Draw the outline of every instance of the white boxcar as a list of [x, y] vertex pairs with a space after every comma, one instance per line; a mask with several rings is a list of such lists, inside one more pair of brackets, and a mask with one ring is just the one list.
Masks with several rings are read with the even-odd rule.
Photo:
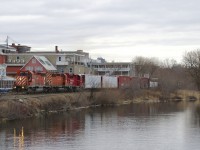
[[118, 88], [118, 78], [113, 76], [102, 76], [102, 88]]
[[85, 88], [101, 88], [101, 76], [95, 75], [86, 74], [85, 77]]

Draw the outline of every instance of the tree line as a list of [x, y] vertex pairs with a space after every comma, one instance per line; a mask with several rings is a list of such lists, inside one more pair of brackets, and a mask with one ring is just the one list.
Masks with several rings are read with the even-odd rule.
[[163, 61], [158, 60], [158, 58], [150, 58], [139, 56], [134, 57], [132, 61], [132, 62], [135, 67], [136, 76], [145, 76], [147, 73], [150, 79], [157, 79], [159, 86], [160, 91], [166, 94], [167, 94], [179, 89], [193, 90], [197, 90], [200, 91], [200, 50], [193, 50], [195, 51], [186, 52], [183, 56], [181, 63], [177, 63], [177, 61], [173, 59], [166, 59]]

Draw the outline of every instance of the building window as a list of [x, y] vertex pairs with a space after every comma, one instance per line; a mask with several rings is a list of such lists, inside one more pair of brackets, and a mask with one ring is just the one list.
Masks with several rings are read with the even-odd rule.
[[73, 73], [73, 68], [69, 68], [69, 73]]
[[59, 61], [61, 61], [61, 57], [59, 57]]
[[31, 71], [33, 71], [33, 67], [32, 66], [28, 66], [24, 69]]
[[6, 71], [3, 67], [1, 70], [0, 68], [0, 75], [1, 77], [5, 77], [6, 75]]
[[19, 60], [19, 56], [17, 56], [16, 59]]
[[64, 69], [62, 67], [61, 69], [61, 73], [64, 73]]
[[41, 66], [37, 66], [36, 68], [35, 66], [35, 71], [39, 72], [43, 71], [43, 68]]
[[35, 64], [36, 63], [36, 59], [32, 59], [32, 63]]
[[122, 65], [122, 68], [128, 68], [128, 65]]

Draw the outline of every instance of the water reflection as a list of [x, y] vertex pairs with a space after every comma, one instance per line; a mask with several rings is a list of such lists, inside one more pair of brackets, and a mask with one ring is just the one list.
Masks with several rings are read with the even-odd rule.
[[[14, 148], [18, 148], [20, 150], [24, 150], [24, 133], [23, 126], [20, 131], [17, 132], [15, 128], [14, 127], [14, 131], [13, 136], [14, 134], [13, 139], [13, 141], [14, 145], [13, 143]], [[18, 132], [18, 136], [17, 134]]]
[[197, 103], [167, 103], [149, 104], [143, 103], [145, 104], [135, 104], [109, 108], [101, 108], [91, 109], [61, 114], [53, 114], [43, 118], [14, 121], [0, 125], [0, 144], [2, 149], [14, 149], [18, 150], [33, 149], [80, 149], [127, 149], [145, 149], [149, 147], [152, 149], [197, 149], [200, 145], [198, 141], [200, 137], [200, 105]]
[[58, 141], [60, 137], [65, 137], [69, 138], [66, 140], [73, 139], [73, 135], [79, 134], [79, 130], [83, 130], [84, 126], [84, 113], [77, 112], [75, 113], [61, 114], [59, 115], [55, 114], [44, 117], [46, 118], [33, 119], [29, 119], [17, 121], [12, 121], [8, 123], [4, 124], [1, 125], [0, 130], [0, 144], [3, 150], [4, 149], [13, 149], [13, 147], [20, 150], [22, 149], [26, 149], [26, 147], [31, 147], [29, 146], [34, 145], [36, 146], [42, 142], [49, 143]]
[[145, 103], [143, 104], [133, 104], [129, 106], [124, 106], [120, 107], [119, 112], [118, 110], [118, 115], [121, 116], [128, 116], [126, 115], [135, 116], [146, 116], [157, 115], [169, 113], [185, 111], [183, 110], [187, 107], [185, 103], [164, 103], [151, 104]]

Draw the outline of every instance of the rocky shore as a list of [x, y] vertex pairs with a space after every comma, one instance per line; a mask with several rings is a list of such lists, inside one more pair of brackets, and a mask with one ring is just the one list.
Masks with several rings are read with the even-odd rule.
[[139, 93], [134, 93], [128, 94], [128, 91], [110, 90], [105, 90], [103, 91], [88, 91], [73, 93], [67, 93], [45, 94], [33, 94], [21, 95], [12, 93], [1, 95], [0, 100], [0, 122], [4, 122], [8, 120], [22, 119], [32, 117], [36, 117], [49, 114], [50, 113], [57, 113], [64, 112], [76, 109], [86, 108], [90, 107], [118, 105], [142, 102], [166, 102], [171, 101], [175, 102], [184, 101], [194, 101], [199, 100], [199, 92], [189, 91], [191, 92], [185, 91], [180, 91], [179, 93], [175, 93], [171, 94], [170, 99], [163, 100], [159, 92], [155, 91], [145, 90]]

